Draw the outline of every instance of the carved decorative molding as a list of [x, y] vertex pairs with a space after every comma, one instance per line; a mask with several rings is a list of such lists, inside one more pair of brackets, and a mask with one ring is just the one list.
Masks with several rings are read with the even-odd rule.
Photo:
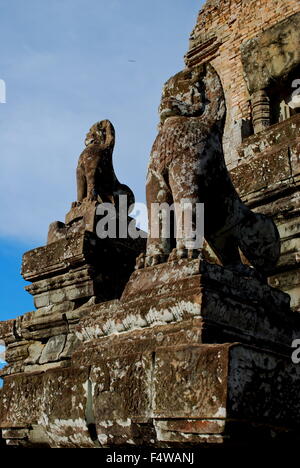
[[220, 43], [217, 37], [215, 36], [195, 46], [186, 54], [185, 58], [185, 62], [190, 68], [196, 65], [199, 65], [206, 62], [210, 61], [215, 58], [218, 54]]

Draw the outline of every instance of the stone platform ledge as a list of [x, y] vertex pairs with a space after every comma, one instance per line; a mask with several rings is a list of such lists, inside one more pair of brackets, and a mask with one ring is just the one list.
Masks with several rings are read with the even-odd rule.
[[290, 347], [293, 339], [300, 336], [300, 317], [292, 313], [289, 307], [289, 296], [271, 287], [255, 278], [243, 277], [238, 273], [227, 270], [222, 267], [199, 260], [182, 260], [178, 263], [168, 263], [137, 271], [130, 278], [121, 299], [66, 313], [66, 318], [71, 322], [70, 331], [74, 332], [80, 341], [89, 341], [117, 334], [129, 333], [134, 330], [143, 330], [152, 327], [186, 322], [197, 318], [202, 342], [211, 343], [236, 341], [253, 344], [273, 350], [277, 350], [285, 354], [290, 354]]
[[125, 254], [132, 256], [132, 260], [135, 262], [136, 256], [144, 250], [146, 240], [141, 238], [135, 240], [131, 239], [100, 239], [93, 233], [86, 231], [79, 233], [73, 233], [51, 244], [37, 248], [27, 252], [23, 255], [22, 270], [23, 279], [33, 282], [63, 274], [73, 268], [76, 275], [76, 268], [87, 265], [92, 266], [99, 257], [107, 259], [107, 254], [114, 257], [116, 251], [123, 251], [122, 260]]
[[59, 308], [65, 311], [80, 307], [83, 303], [88, 303], [91, 299], [97, 297], [98, 302], [108, 301], [120, 297], [131, 274], [134, 270], [136, 258], [145, 248], [145, 239], [100, 239], [93, 233], [84, 231], [80, 233], [73, 233], [61, 239], [46, 246], [35, 249], [24, 254], [22, 266], [22, 274], [25, 280], [33, 282], [25, 288], [34, 297], [34, 304], [37, 309], [52, 307], [54, 313]]
[[[20, 446], [47, 446], [55, 448], [114, 447], [130, 445], [155, 447], [190, 446], [195, 445], [203, 447], [258, 442], [263, 437], [267, 442], [287, 434], [299, 436], [300, 408], [298, 393], [300, 381], [300, 367], [284, 356], [237, 343], [217, 345], [188, 344], [175, 346], [159, 347], [153, 352], [124, 353], [122, 348], [102, 354], [94, 355], [88, 366], [74, 362], [71, 368], [51, 370], [39, 375], [17, 375], [6, 378], [0, 405], [0, 424], [3, 436], [9, 444]], [[86, 343], [86, 353], [89, 354], [89, 347]]]
[[[170, 263], [136, 271], [131, 277], [121, 299], [93, 305], [89, 304], [76, 309], [69, 303], [65, 303], [66, 308], [45, 307], [13, 320], [0, 323], [0, 338], [6, 343], [6, 360], [8, 364], [1, 372], [2, 377], [19, 373], [44, 372], [43, 366], [50, 364], [58, 367], [59, 363], [76, 359], [77, 353], [84, 352], [86, 342], [92, 348], [100, 343], [103, 348], [111, 346], [122, 346], [124, 350], [136, 343], [142, 348], [144, 343], [152, 343], [152, 348], [163, 342], [181, 344], [185, 342], [210, 344], [215, 343], [238, 342], [254, 345], [290, 356], [292, 340], [300, 337], [300, 317], [289, 310], [289, 296], [252, 277], [245, 277], [216, 265], [199, 260], [183, 260], [178, 263]], [[181, 341], [175, 340], [175, 336], [180, 336]]]

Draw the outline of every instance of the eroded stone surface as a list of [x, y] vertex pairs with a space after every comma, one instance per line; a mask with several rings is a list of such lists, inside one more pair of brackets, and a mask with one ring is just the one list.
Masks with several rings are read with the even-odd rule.
[[233, 181], [244, 201], [255, 209], [273, 217], [279, 231], [281, 239], [281, 256], [277, 266], [271, 273], [270, 284], [285, 291], [291, 295], [293, 310], [300, 310], [299, 297], [299, 229], [300, 225], [299, 218], [300, 201], [299, 194], [299, 169], [298, 164], [300, 152], [299, 147], [300, 125], [300, 116], [297, 115], [288, 120], [272, 126], [262, 132], [247, 139], [240, 148], [240, 163], [231, 173]]
[[[234, 431], [231, 426], [242, 424], [249, 428], [245, 432], [246, 438], [252, 426], [267, 423], [267, 431], [275, 433], [279, 425], [281, 431], [293, 424], [299, 424], [300, 412], [298, 400], [294, 399], [299, 381], [299, 370], [287, 358], [253, 348], [233, 344], [215, 345], [187, 344], [164, 347], [156, 346], [154, 352], [147, 351], [127, 354], [116, 348], [113, 352], [99, 348], [89, 372], [74, 363], [74, 368], [50, 371], [44, 374], [7, 378], [1, 402], [1, 422], [4, 437], [21, 445], [44, 444], [62, 448], [129, 445], [154, 445], [158, 447], [170, 443], [203, 444], [230, 443]], [[278, 386], [278, 393], [275, 400], [272, 385]], [[227, 420], [231, 421], [229, 427], [225, 424]], [[32, 425], [35, 431], [31, 435]]]
[[64, 349], [66, 341], [66, 335], [57, 335], [55, 336], [50, 338], [42, 352], [39, 362], [41, 363], [39, 364], [46, 364], [44, 363], [58, 361], [62, 352]]
[[[145, 242], [142, 238], [136, 241], [129, 239], [99, 239], [95, 234], [85, 231], [81, 233], [73, 234], [56, 242], [25, 253], [23, 257], [22, 272], [24, 279], [33, 283], [25, 288], [34, 298], [35, 305], [39, 311], [36, 318], [40, 315], [50, 315], [54, 317], [57, 313], [69, 311], [80, 306], [93, 298], [99, 302], [120, 297], [126, 283], [134, 269], [136, 256], [144, 249]], [[56, 323], [63, 329], [64, 323]]]
[[246, 79], [251, 94], [258, 90], [267, 88], [272, 80], [285, 76], [297, 66], [300, 64], [300, 53], [298, 45], [300, 41], [300, 12], [295, 14], [265, 31], [258, 36], [242, 44], [241, 48], [243, 65], [246, 73]]
[[[171, 446], [175, 443], [210, 445], [234, 443], [235, 426], [245, 425], [245, 435], [257, 424], [266, 424], [266, 432], [276, 432], [279, 425], [289, 431], [298, 424], [299, 413], [295, 389], [299, 384], [298, 367], [291, 364], [289, 343], [300, 330], [300, 319], [291, 313], [287, 296], [254, 278], [250, 278], [198, 260], [182, 260], [178, 263], [170, 263], [135, 271], [121, 299], [72, 310], [64, 315], [66, 330], [63, 335], [51, 336], [51, 321], [53, 314], [37, 316], [30, 314], [18, 323], [8, 322], [1, 330], [9, 343], [13, 331], [18, 329], [19, 342], [8, 346], [12, 349], [28, 349], [29, 358], [22, 362], [22, 353], [12, 352], [9, 364], [2, 372], [5, 382], [1, 397], [0, 418], [4, 436], [10, 445], [28, 446], [75, 447], [103, 447], [125, 445]], [[35, 336], [41, 325], [41, 318], [46, 333], [48, 322], [48, 338], [42, 334], [40, 347], [31, 339], [27, 345], [22, 335]], [[279, 386], [279, 396], [274, 399], [271, 383]], [[244, 345], [228, 343], [240, 340]], [[273, 353], [274, 348], [280, 350], [280, 354]], [[290, 399], [290, 404], [286, 405], [286, 396]], [[42, 358], [36, 358], [42, 349]], [[21, 426], [22, 432], [14, 431]]]

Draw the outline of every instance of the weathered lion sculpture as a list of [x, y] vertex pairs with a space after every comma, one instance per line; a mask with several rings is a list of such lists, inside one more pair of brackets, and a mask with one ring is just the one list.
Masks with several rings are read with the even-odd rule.
[[115, 205], [117, 215], [120, 211], [119, 198], [120, 195], [127, 197], [127, 206], [131, 209], [135, 201], [133, 193], [128, 186], [120, 183], [115, 174], [112, 159], [115, 142], [115, 131], [112, 123], [108, 120], [103, 120], [93, 125], [86, 136], [85, 141], [86, 147], [80, 156], [77, 168], [77, 201], [73, 203], [71, 210], [66, 217], [66, 223], [56, 221], [49, 226], [48, 237], [48, 244], [52, 243], [64, 238], [70, 234], [84, 230], [95, 232], [97, 205], [104, 203], [110, 203]]
[[140, 257], [136, 267], [149, 266], [178, 258], [198, 256], [199, 252], [191, 251], [184, 245], [184, 239], [175, 239], [156, 238], [151, 235], [151, 209], [153, 203], [179, 203], [183, 200], [193, 203], [203, 203], [205, 208], [205, 239], [225, 267], [242, 268], [239, 248], [254, 267], [265, 276], [277, 263], [280, 253], [280, 241], [277, 229], [273, 221], [264, 215], [254, 213], [243, 204], [232, 183], [225, 164], [222, 143], [226, 112], [225, 100], [222, 85], [216, 72], [210, 64], [197, 69], [187, 69], [174, 76], [166, 83], [160, 107], [160, 129], [152, 150], [147, 179], [147, 200], [150, 228], [145, 261]]
[[109, 202], [117, 205], [119, 195], [128, 195], [128, 206], [134, 203], [134, 196], [131, 190], [125, 185], [120, 183], [117, 178], [114, 171], [112, 157], [115, 144], [115, 131], [112, 123], [108, 120], [103, 120], [93, 125], [86, 136], [85, 143], [86, 147], [80, 156], [77, 169], [77, 202], [80, 203], [85, 200], [90, 201]]

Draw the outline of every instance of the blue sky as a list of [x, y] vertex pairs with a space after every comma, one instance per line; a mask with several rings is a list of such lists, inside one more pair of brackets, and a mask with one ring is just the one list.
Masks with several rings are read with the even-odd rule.
[[183, 56], [188, 51], [188, 38], [195, 24], [202, 2], [193, 0], [77, 0], [0, 0], [1, 13], [0, 22], [0, 79], [5, 80], [7, 88], [7, 103], [0, 105], [0, 136], [1, 146], [0, 201], [1, 216], [0, 231], [0, 321], [15, 317], [33, 309], [31, 297], [23, 289], [25, 284], [20, 275], [22, 252], [45, 243], [48, 227], [52, 221], [62, 220], [76, 197], [75, 170], [83, 145], [84, 136], [92, 124], [99, 120], [109, 118], [116, 127], [117, 142], [114, 157], [114, 164], [119, 180], [132, 188], [138, 201], [143, 202], [145, 198], [145, 179], [148, 160], [158, 121], [157, 109], [163, 84], [169, 77], [184, 67]]

